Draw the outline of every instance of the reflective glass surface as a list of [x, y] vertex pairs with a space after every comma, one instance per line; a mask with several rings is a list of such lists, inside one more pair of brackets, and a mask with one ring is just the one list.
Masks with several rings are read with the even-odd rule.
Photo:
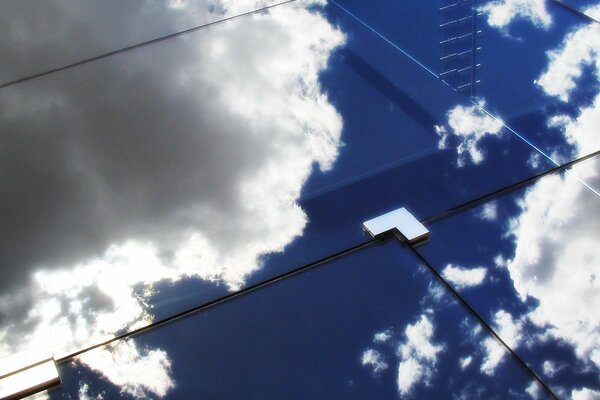
[[[51, 399], [75, 397], [83, 393], [90, 398], [141, 397], [222, 399], [227, 398], [261, 399], [422, 398], [524, 398], [538, 389], [529, 376], [445, 290], [408, 250], [395, 240], [388, 240], [344, 256], [304, 273], [172, 324], [160, 327], [144, 335], [84, 354], [77, 361], [62, 366], [63, 387], [49, 394]], [[485, 368], [491, 361], [490, 348], [501, 361], [492, 374]], [[89, 370], [85, 365], [101, 367], [103, 372]]]
[[361, 222], [402, 205], [421, 219], [550, 167], [551, 163], [493, 119], [339, 7], [299, 2], [115, 55], [0, 89], [0, 144], [2, 280], [0, 286], [0, 356], [43, 342], [60, 356], [169, 315], [233, 289], [345, 249], [365, 240]]
[[600, 227], [600, 197], [586, 188], [574, 176], [583, 177], [595, 184], [599, 183], [600, 159], [596, 158], [582, 163], [568, 173], [544, 178], [527, 188], [485, 203], [481, 206], [429, 225], [431, 240], [417, 249], [498, 332], [562, 398], [597, 398], [600, 394], [600, 337], [598, 311], [600, 299], [600, 255], [598, 251], [598, 234]]
[[[338, 4], [366, 25], [412, 56], [433, 74], [437, 75], [482, 106], [511, 128], [511, 133], [543, 151], [546, 157], [559, 163], [600, 149], [600, 141], [596, 136], [583, 138], [575, 132], [579, 126], [589, 122], [589, 114], [597, 112], [599, 102], [597, 96], [597, 49], [600, 43], [600, 25], [554, 1], [435, 1], [429, 2], [413, 1], [391, 2], [384, 0], [365, 2], [358, 0], [335, 0]], [[598, 14], [598, 2], [592, 2], [586, 12], [590, 15]]]

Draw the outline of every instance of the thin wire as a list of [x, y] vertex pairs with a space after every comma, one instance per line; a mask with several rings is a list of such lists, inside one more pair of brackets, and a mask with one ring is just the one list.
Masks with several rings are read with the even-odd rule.
[[136, 49], [160, 42], [191, 33], [219, 24], [266, 11], [273, 8], [297, 1], [298, 0], [287, 0], [282, 2], [270, 5], [243, 13], [228, 17], [219, 20], [204, 24], [163, 36], [122, 48], [85, 59], [72, 63], [38, 73], [33, 74], [0, 84], [0, 89], [45, 76], [68, 69], [109, 57]]
[[552, 398], [558, 400], [559, 398], [554, 392], [530, 366], [513, 350], [485, 320], [443, 277], [413, 246], [409, 244], [409, 247], [414, 255], [424, 264], [451, 293], [478, 321], [494, 338], [502, 344], [505, 348], [514, 358], [542, 387]]
[[55, 360], [57, 364], [63, 364], [82, 354], [97, 348], [106, 346], [116, 341], [130, 338], [174, 322], [229, 301], [279, 282], [327, 263], [341, 257], [370, 246], [383, 240], [378, 238], [372, 239], [318, 260], [247, 287], [199, 305], [192, 307], [181, 312], [157, 321], [143, 327], [120, 334], [102, 342], [92, 345], [69, 354]]

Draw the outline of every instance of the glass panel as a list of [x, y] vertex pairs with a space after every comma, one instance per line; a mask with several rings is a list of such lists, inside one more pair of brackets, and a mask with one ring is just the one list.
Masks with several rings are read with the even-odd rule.
[[[338, 4], [367, 26], [416, 59], [428, 70], [439, 75], [451, 85], [506, 123], [513, 133], [532, 145], [544, 151], [546, 157], [560, 163], [600, 149], [600, 140], [577, 129], [598, 113], [598, 41], [600, 26], [586, 17], [573, 12], [554, 1], [519, 2], [491, 0], [485, 1], [459, 1], [450, 0], [426, 2], [415, 0], [396, 2], [381, 0], [367, 2], [356, 0], [337, 0], [330, 3]], [[598, 14], [596, 5], [589, 13]]]
[[577, 181], [573, 175], [584, 177], [597, 184], [600, 170], [600, 158], [595, 158], [578, 165], [572, 173], [544, 178], [528, 188], [489, 202], [481, 206], [430, 225], [431, 237], [430, 242], [418, 249], [498, 332], [553, 388], [561, 398], [592, 398], [600, 396], [600, 333], [598, 329], [598, 308], [600, 304], [600, 255], [597, 244], [600, 238], [600, 199]]
[[252, 1], [175, 0], [157, 1], [133, 1], [107, 0], [99, 1], [49, 0], [41, 2], [34, 0], [3, 0], [0, 18], [0, 52], [3, 56], [0, 60], [0, 85], [18, 79], [57, 68], [92, 57], [208, 23], [216, 21], [279, 2], [274, 0]]
[[60, 356], [171, 314], [225, 292], [363, 242], [362, 221], [403, 205], [421, 219], [550, 167], [548, 160], [537, 160], [531, 147], [504, 130], [501, 125], [340, 9], [295, 3], [262, 13], [1, 89], [0, 203], [4, 217], [0, 223], [3, 279], [0, 283], [0, 356], [45, 341]]
[[50, 398], [67, 398], [83, 392], [92, 398], [98, 395], [108, 398], [131, 393], [133, 397], [196, 398], [302, 399], [313, 398], [424, 398], [475, 397], [496, 398], [523, 397], [538, 388], [530, 378], [501, 347], [495, 347], [502, 362], [494, 374], [483, 373], [485, 348], [497, 345], [477, 323], [416, 260], [412, 254], [394, 239], [342, 257], [309, 271], [172, 324], [160, 327], [144, 335], [84, 354], [76, 361], [62, 366], [63, 388], [51, 394]]

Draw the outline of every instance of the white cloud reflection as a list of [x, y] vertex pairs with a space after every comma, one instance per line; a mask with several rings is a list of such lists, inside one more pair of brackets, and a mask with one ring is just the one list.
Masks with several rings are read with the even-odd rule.
[[434, 330], [434, 326], [430, 319], [426, 314], [422, 314], [417, 322], [413, 324], [408, 324], [404, 332], [405, 340], [398, 347], [398, 353], [400, 360], [398, 369], [397, 384], [398, 390], [401, 396], [405, 396], [411, 393], [415, 386], [421, 384], [429, 385], [434, 373], [439, 353], [445, 349], [443, 345], [437, 344], [433, 342]]
[[497, 28], [506, 28], [514, 19], [526, 19], [530, 21], [535, 25], [539, 27], [548, 28], [552, 23], [552, 18], [546, 8], [546, 0], [500, 0], [496, 1], [490, 1], [480, 8], [487, 16], [487, 21], [490, 26]]
[[372, 368], [372, 373], [376, 374], [385, 370], [388, 368], [388, 364], [384, 360], [383, 356], [379, 351], [372, 349], [368, 349], [363, 352], [361, 359], [362, 366], [367, 366]]
[[484, 154], [479, 145], [480, 141], [487, 136], [497, 136], [501, 134], [503, 125], [502, 121], [494, 118], [482, 110], [485, 106], [485, 101], [480, 100], [478, 105], [467, 107], [458, 105], [448, 112], [448, 126], [436, 126], [435, 128], [439, 138], [438, 148], [443, 149], [447, 147], [447, 142], [451, 135], [459, 139], [460, 143], [456, 147], [458, 157], [457, 161], [458, 167], [463, 167], [469, 158], [475, 164], [481, 163], [484, 159]]
[[81, 362], [104, 375], [110, 382], [119, 386], [122, 393], [127, 393], [136, 398], [148, 398], [150, 394], [162, 397], [175, 386], [170, 373], [171, 362], [165, 352], [160, 350], [140, 350], [133, 341], [120, 341], [110, 347], [94, 350], [83, 354], [80, 358]]
[[392, 335], [392, 329], [388, 329], [374, 334], [373, 342], [376, 343], [385, 343], [389, 341], [391, 339]]
[[[25, 204], [18, 209], [30, 238], [20, 244], [3, 269], [25, 271], [4, 281], [9, 290], [0, 293], [0, 354], [8, 354], [33, 343], [46, 342], [58, 354], [65, 354], [112, 336], [117, 331], [146, 325], [152, 321], [147, 302], [158, 282], [194, 277], [238, 288], [248, 275], [260, 268], [261, 256], [281, 250], [302, 233], [307, 218], [296, 202], [314, 164], [327, 171], [335, 160], [343, 122], [319, 86], [318, 73], [325, 68], [331, 51], [343, 43], [345, 37], [318, 14], [304, 7], [322, 1], [306, 1], [203, 31], [153, 48], [146, 48], [87, 66], [96, 82], [78, 78], [79, 69], [29, 85], [9, 87], [0, 94], [0, 120], [22, 136], [10, 137], [16, 149], [30, 149], [32, 155], [19, 172], [23, 191], [31, 186], [33, 195], [14, 194], [30, 199], [42, 193], [37, 185], [66, 185], [69, 192], [52, 191], [47, 203], [31, 205], [47, 211], [41, 225]], [[158, 349], [142, 349], [132, 340], [82, 355], [80, 360], [134, 397], [163, 396], [173, 385], [168, 354]], [[227, 10], [229, 14], [263, 6], [266, 1], [211, 1], [211, 10]], [[181, 11], [190, 4], [180, 0], [170, 5]], [[13, 183], [17, 179], [4, 172], [4, 182]], [[44, 156], [36, 161], [38, 147]], [[5, 221], [4, 232], [12, 228]]]
[[585, 388], [581, 389], [576, 389], [571, 392], [571, 399], [574, 400], [600, 400], [600, 392], [598, 391], [593, 390]]
[[[499, 336], [504, 340], [506, 344], [514, 350], [518, 347], [521, 342], [523, 337], [522, 333], [523, 327], [522, 321], [515, 321], [510, 313], [503, 310], [498, 310], [494, 316], [494, 327]], [[484, 340], [482, 344], [485, 356], [480, 369], [484, 374], [492, 376], [497, 368], [508, 354], [505, 348], [493, 337], [489, 337]]]
[[483, 283], [487, 273], [487, 269], [483, 267], [467, 268], [456, 266], [452, 264], [448, 264], [442, 272], [442, 274], [446, 280], [455, 286], [455, 288], [460, 289], [477, 286]]
[[[576, 81], [581, 77], [584, 67], [589, 66], [593, 66], [595, 76], [600, 78], [600, 24], [595, 23], [591, 23], [582, 26], [567, 34], [559, 48], [548, 52], [549, 64], [547, 69], [536, 82], [542, 88], [546, 94], [559, 97], [562, 101], [568, 101], [570, 92], [574, 90], [577, 86]], [[585, 11], [591, 15], [596, 15], [600, 14], [600, 4]]]

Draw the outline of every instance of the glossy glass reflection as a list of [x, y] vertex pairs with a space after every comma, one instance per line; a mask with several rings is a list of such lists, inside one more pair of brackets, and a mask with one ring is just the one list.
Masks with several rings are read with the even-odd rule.
[[[444, 1], [436, 2], [405, 1], [401, 2], [341, 0], [334, 2], [367, 26], [416, 59], [427, 70], [440, 77], [511, 128], [511, 133], [530, 145], [543, 151], [545, 157], [559, 163], [590, 153], [600, 148], [600, 141], [585, 127], [591, 118], [597, 117], [599, 24], [552, 1], [532, 1], [518, 2], [502, 0], [467, 2]], [[586, 8], [586, 14], [596, 15], [599, 7], [596, 2]]]
[[600, 160], [596, 158], [583, 162], [571, 171], [561, 176], [546, 177], [526, 189], [492, 201], [472, 210], [430, 225], [431, 240], [418, 249], [461, 294], [542, 377], [563, 398], [593, 398], [600, 395], [600, 335], [598, 329], [599, 284], [600, 262], [597, 243], [600, 238], [600, 199], [574, 177], [580, 176], [593, 183], [598, 184]]
[[[340, 9], [311, 2], [291, 4], [263, 13], [1, 89], [0, 98], [2, 133], [1, 179], [3, 279], [0, 283], [0, 354], [12, 354], [18, 349], [49, 340], [58, 357], [182, 310], [214, 296], [336, 252], [365, 240], [361, 227], [363, 221], [402, 205], [423, 218], [549, 167], [545, 159], [535, 161], [535, 150], [511, 135], [496, 121]], [[135, 348], [129, 356], [139, 360], [143, 352]]]
[[[481, 368], [486, 362], [484, 348], [495, 343], [457, 302], [445, 293], [443, 289], [406, 249], [395, 240], [372, 246], [323, 265], [315, 269], [197, 315], [157, 329], [137, 338], [113, 344], [112, 348], [93, 351], [61, 369], [63, 388], [51, 394], [50, 398], [65, 398], [77, 394], [132, 397], [154, 396], [164, 398], [240, 398], [281, 399], [375, 398], [522, 397], [537, 387], [511, 357], [506, 357], [494, 374], [487, 374]], [[133, 348], [144, 349], [148, 361], [143, 373], [137, 369], [109, 369], [104, 377], [82, 366], [102, 359], [109, 365], [114, 357], [125, 357]]]

